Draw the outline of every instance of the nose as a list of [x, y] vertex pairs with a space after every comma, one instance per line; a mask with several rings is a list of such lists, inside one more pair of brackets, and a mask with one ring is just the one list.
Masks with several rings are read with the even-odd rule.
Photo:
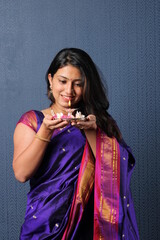
[[74, 85], [70, 82], [69, 81], [66, 87], [66, 91], [67, 95], [72, 95], [74, 91], [73, 86]]

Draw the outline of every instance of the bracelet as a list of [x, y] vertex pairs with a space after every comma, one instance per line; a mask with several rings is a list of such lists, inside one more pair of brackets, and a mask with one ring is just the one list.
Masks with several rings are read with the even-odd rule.
[[50, 142], [50, 140], [42, 137], [37, 134], [36, 133], [35, 138], [42, 140], [40, 141], [49, 142]]

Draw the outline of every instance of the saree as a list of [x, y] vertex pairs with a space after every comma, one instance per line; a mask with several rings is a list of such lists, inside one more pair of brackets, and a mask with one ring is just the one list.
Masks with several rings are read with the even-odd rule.
[[[119, 144], [115, 138], [110, 138], [102, 131], [98, 128], [96, 136], [96, 159], [94, 157], [88, 142], [83, 133], [78, 129], [68, 124], [66, 128], [54, 131], [52, 138], [40, 167], [35, 175], [30, 181], [30, 191], [27, 197], [27, 205], [25, 219], [21, 229], [20, 239], [55, 239], [70, 240], [75, 239], [79, 240], [92, 239], [96, 240], [100, 239], [104, 240], [135, 239], [139, 239], [133, 203], [129, 186], [131, 175], [134, 167], [135, 161], [130, 149], [126, 144]], [[21, 118], [18, 123], [23, 123], [37, 132], [41, 125], [44, 117], [42, 112], [33, 110], [24, 114]]]

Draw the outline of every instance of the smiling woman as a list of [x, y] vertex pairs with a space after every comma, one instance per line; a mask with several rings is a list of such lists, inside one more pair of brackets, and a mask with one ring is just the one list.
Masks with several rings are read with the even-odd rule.
[[[101, 80], [95, 65], [89, 55], [81, 49], [71, 48], [61, 50], [54, 58], [46, 74], [48, 97], [51, 101], [51, 106], [41, 111], [33, 110], [29, 111], [22, 115], [17, 124], [14, 135], [14, 148], [13, 167], [15, 176], [21, 183], [30, 180], [30, 191], [28, 195], [25, 219], [21, 229], [20, 239], [24, 240], [33, 239], [59, 239], [68, 240], [72, 239], [95, 240], [102, 239], [106, 240], [121, 239], [138, 240], [139, 238], [133, 204], [129, 184], [135, 161], [130, 149], [124, 142], [117, 124], [108, 112], [109, 103]], [[68, 122], [68, 114], [73, 114]], [[74, 110], [78, 110], [75, 116], [74, 115]]]

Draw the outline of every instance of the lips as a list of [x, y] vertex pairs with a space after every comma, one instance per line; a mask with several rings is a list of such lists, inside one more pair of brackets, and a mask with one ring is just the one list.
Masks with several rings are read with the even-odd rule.
[[72, 96], [61, 95], [65, 102], [66, 100], [68, 102], [73, 100], [75, 98]]

